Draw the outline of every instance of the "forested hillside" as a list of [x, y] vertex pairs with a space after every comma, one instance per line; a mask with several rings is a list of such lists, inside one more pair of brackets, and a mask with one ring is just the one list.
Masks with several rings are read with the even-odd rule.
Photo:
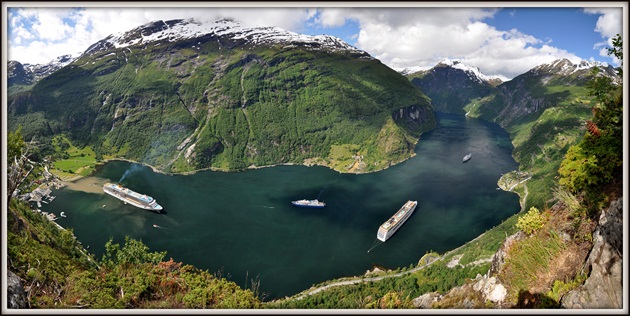
[[[517, 182], [527, 178], [527, 194], [524, 186], [518, 186], [514, 189], [524, 198], [524, 208], [543, 204], [554, 197], [550, 189], [558, 185], [558, 170], [560, 163], [570, 146], [578, 142], [586, 129], [585, 122], [593, 115], [592, 104], [593, 96], [589, 94], [591, 81], [598, 77], [610, 78], [611, 83], [618, 83], [620, 79], [612, 66], [599, 66], [586, 62], [575, 64], [566, 59], [538, 66], [525, 73], [494, 87], [488, 81], [456, 68], [441, 64], [429, 70], [411, 74], [407, 76], [412, 83], [423, 90], [430, 97], [433, 104], [451, 104], [441, 108], [447, 112], [464, 113], [470, 117], [477, 117], [497, 123], [507, 130], [514, 146], [513, 156], [520, 165], [520, 173], [511, 173], [506, 175], [505, 183]], [[436, 84], [436, 78], [442, 78], [440, 84]]]
[[[198, 37], [135, 43], [140, 39], [138, 33], [154, 35], [169, 29], [154, 23], [123, 34], [130, 46], [110, 44], [111, 37], [92, 46], [77, 60], [36, 83], [30, 90], [12, 94], [9, 99], [9, 122], [13, 130], [20, 126], [26, 139], [35, 137], [45, 142], [55, 135], [65, 134], [76, 147], [92, 146], [99, 160], [105, 155], [126, 158], [149, 164], [167, 172], [182, 172], [208, 168], [232, 170], [283, 163], [320, 164], [345, 172], [365, 172], [379, 170], [410, 157], [420, 134], [434, 126], [435, 122], [429, 100], [402, 76], [360, 50], [313, 48], [313, 44], [274, 42], [254, 43], [233, 34], [211, 33]], [[185, 22], [169, 21], [171, 28]]]

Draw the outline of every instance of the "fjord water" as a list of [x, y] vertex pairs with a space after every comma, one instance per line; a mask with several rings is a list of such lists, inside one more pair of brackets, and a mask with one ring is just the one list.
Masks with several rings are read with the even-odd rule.
[[[416, 149], [416, 156], [404, 162], [379, 172], [366, 174], [341, 174], [324, 167], [279, 166], [233, 173], [205, 171], [190, 175], [166, 175], [154, 172], [148, 167], [121, 161], [108, 162], [97, 170], [92, 177], [81, 180], [75, 186], [63, 188], [53, 193], [57, 198], [43, 208], [58, 215], [63, 210], [68, 217], [57, 219], [58, 224], [72, 229], [79, 240], [100, 258], [110, 237], [122, 244], [126, 235], [143, 241], [153, 251], [167, 251], [166, 260], [170, 258], [213, 272], [221, 271], [222, 275], [244, 287], [251, 287], [251, 279], [259, 276], [261, 292], [267, 293], [267, 300], [294, 294], [322, 281], [339, 277], [360, 275], [375, 265], [390, 268], [414, 265], [423, 254], [431, 250], [442, 253], [460, 246], [519, 211], [518, 195], [496, 189], [501, 174], [516, 169], [517, 165], [511, 156], [512, 146], [507, 133], [495, 124], [458, 115], [437, 113], [438, 127], [422, 135]], [[102, 184], [110, 181], [121, 181], [122, 185], [154, 197], [164, 208], [165, 214], [158, 214], [133, 207], [102, 193]], [[375, 242], [378, 227], [398, 210], [408, 200], [418, 200], [418, 206], [414, 213], [395, 235], [369, 252]], [[319, 198], [328, 204], [324, 209], [309, 209], [294, 207], [290, 201], [304, 198], [309, 199]], [[462, 159], [469, 151], [473, 157], [468, 163], [462, 163]]]

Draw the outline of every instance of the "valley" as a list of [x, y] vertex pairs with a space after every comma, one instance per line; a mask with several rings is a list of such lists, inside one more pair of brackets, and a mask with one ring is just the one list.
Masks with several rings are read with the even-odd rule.
[[[614, 234], [599, 227], [620, 225], [622, 156], [620, 142], [623, 130], [620, 68], [565, 59], [542, 64], [507, 81], [483, 75], [478, 68], [447, 58], [432, 68], [411, 73], [398, 73], [367, 53], [331, 36], [305, 36], [275, 28], [249, 28], [229, 19], [206, 24], [190, 20], [156, 21], [97, 41], [78, 57], [62, 57], [47, 66], [24, 65], [11, 60], [8, 105], [10, 163], [8, 201], [10, 266], [20, 280], [29, 281], [29, 307], [152, 308], [528, 308], [591, 306], [586, 294], [602, 282], [600, 274], [617, 277], [619, 245]], [[167, 211], [163, 216], [140, 211], [93, 190], [55, 189], [56, 198], [41, 209], [69, 214], [55, 222], [42, 218], [25, 199], [49, 172], [63, 181], [75, 181], [82, 176], [92, 184], [117, 180], [157, 198]], [[405, 200], [419, 199], [421, 209], [392, 240], [366, 255], [377, 226]], [[298, 213], [286, 201], [314, 197], [326, 199], [327, 207], [320, 213]], [[610, 261], [611, 272], [597, 270], [596, 260]], [[613, 249], [611, 257], [596, 257], [599, 246]], [[470, 151], [474, 158], [462, 165], [461, 158]], [[577, 273], [586, 264], [596, 273]], [[384, 272], [360, 274], [379, 266]], [[617, 304], [613, 294], [603, 304]]]

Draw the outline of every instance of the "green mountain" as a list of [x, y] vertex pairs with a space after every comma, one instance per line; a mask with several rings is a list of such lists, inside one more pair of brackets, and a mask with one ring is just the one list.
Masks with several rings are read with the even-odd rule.
[[473, 100], [479, 99], [488, 95], [495, 90], [495, 86], [501, 83], [500, 79], [490, 78], [481, 74], [477, 68], [466, 65], [458, 61], [447, 60], [440, 61], [434, 68], [410, 73], [407, 76], [409, 80], [432, 100], [432, 104], [436, 110], [451, 113], [465, 114], [464, 107]]
[[149, 23], [125, 33], [112, 35], [94, 44], [76, 60], [39, 81], [28, 90], [12, 94], [8, 99], [9, 127], [14, 130], [20, 125], [26, 140], [36, 136], [46, 140], [63, 133], [77, 147], [91, 146], [99, 159], [112, 156], [146, 163], [168, 172], [184, 172], [207, 168], [234, 170], [283, 163], [316, 164], [328, 166], [342, 172], [366, 172], [379, 170], [410, 157], [420, 134], [434, 126], [435, 122], [429, 100], [403, 77], [366, 53], [330, 36], [306, 36], [274, 28], [246, 28], [228, 19], [205, 24], [190, 20], [173, 20]]
[[586, 121], [593, 115], [589, 105], [593, 97], [588, 94], [588, 83], [595, 76], [607, 76], [617, 81], [619, 80], [614, 68], [584, 61], [576, 65], [566, 58], [538, 66], [525, 73], [494, 87], [487, 77], [478, 72], [478, 69], [455, 62], [441, 63], [431, 69], [407, 75], [408, 79], [430, 97], [436, 109], [456, 113], [465, 113], [470, 117], [477, 117], [499, 124], [509, 132], [514, 146], [513, 156], [520, 165], [520, 170], [533, 176], [528, 182], [528, 190], [526, 195], [523, 187], [515, 189], [523, 196], [527, 196], [524, 202], [528, 205], [541, 205], [552, 197], [551, 188], [556, 187], [559, 164], [570, 146], [576, 144], [584, 134]]

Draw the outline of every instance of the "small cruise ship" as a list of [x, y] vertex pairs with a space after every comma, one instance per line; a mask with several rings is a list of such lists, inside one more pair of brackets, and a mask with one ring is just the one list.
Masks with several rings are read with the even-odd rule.
[[378, 230], [377, 235], [378, 239], [384, 242], [392, 236], [405, 222], [413, 213], [417, 205], [417, 201], [413, 201], [409, 200], [388, 220], [381, 225]]
[[468, 153], [463, 159], [463, 161], [464, 163], [471, 159], [472, 154], [470, 153]]
[[313, 200], [309, 200], [303, 199], [302, 200], [292, 201], [292, 204], [299, 207], [316, 208], [321, 208], [325, 207], [325, 203], [317, 200], [318, 199]]

